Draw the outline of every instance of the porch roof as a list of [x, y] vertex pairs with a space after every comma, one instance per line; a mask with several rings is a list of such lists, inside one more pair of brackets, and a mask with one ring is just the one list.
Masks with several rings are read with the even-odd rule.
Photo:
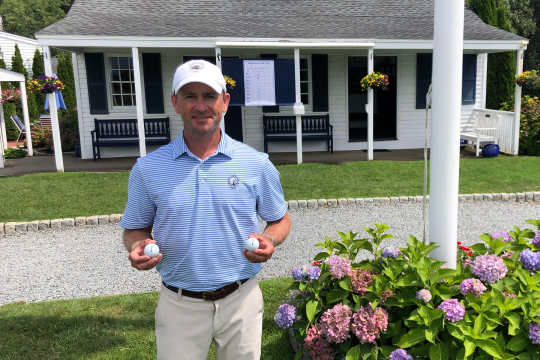
[[[76, 0], [67, 17], [37, 33], [38, 38], [58, 35], [81, 36], [203, 38], [226, 38], [231, 37], [281, 39], [352, 39], [433, 40], [434, 0], [394, 0], [381, 3], [380, 0], [343, 0], [338, 2], [323, 0], [241, 0], [222, 2], [211, 0]], [[520, 41], [526, 39], [484, 23], [465, 5], [464, 40], [483, 41]]]

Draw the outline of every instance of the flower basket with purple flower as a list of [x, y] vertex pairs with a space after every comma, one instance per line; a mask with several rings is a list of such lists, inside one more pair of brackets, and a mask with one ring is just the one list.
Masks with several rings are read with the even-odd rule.
[[427, 359], [469, 360], [508, 359], [540, 359], [540, 220], [527, 220], [537, 231], [516, 228], [512, 231], [480, 235], [481, 242], [465, 248], [459, 241], [457, 269], [446, 268], [444, 263], [428, 256], [436, 247], [435, 243], [425, 244], [411, 236], [406, 248], [387, 246], [392, 236], [387, 233], [388, 225], [375, 223], [373, 228], [363, 228], [370, 237], [357, 239], [357, 233], [339, 233], [340, 240], [327, 239], [316, 246], [325, 249], [316, 255], [310, 265], [294, 268], [292, 272], [294, 282], [291, 291], [276, 313], [275, 320], [279, 327], [286, 329], [292, 334], [293, 348], [298, 351], [296, 357], [315, 360], [372, 359], [406, 360]]
[[515, 77], [515, 83], [520, 86], [525, 87], [532, 90], [536, 89], [540, 89], [540, 73], [536, 70], [529, 70], [531, 71], [526, 71]]
[[387, 90], [389, 84], [389, 80], [388, 75], [378, 72], [373, 72], [365, 76], [360, 82], [361, 86], [364, 91], [368, 89], [368, 88], [377, 89]]
[[36, 79], [32, 79], [27, 82], [27, 89], [32, 92], [39, 91], [43, 93], [52, 93], [56, 91], [60, 91], [64, 89], [65, 86], [63, 84], [57, 77], [53, 77], [41, 76]]

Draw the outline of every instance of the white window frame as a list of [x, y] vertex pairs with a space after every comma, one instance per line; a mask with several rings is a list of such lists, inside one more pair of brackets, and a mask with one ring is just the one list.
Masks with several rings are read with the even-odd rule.
[[[114, 53], [107, 54], [107, 52], [104, 56], [106, 79], [106, 84], [109, 107], [109, 111], [130, 111], [128, 112], [136, 111], [136, 105], [126, 106], [115, 106], [111, 87], [111, 76], [110, 71], [111, 71], [109, 58], [114, 57], [126, 57], [131, 58], [134, 56], [130, 53], [126, 54]], [[142, 99], [141, 99], [143, 107], [143, 112], [147, 113], [146, 112], [145, 98], [144, 91], [144, 80], [142, 70], [141, 73], [141, 81]], [[142, 56], [139, 52], [139, 63], [142, 67]], [[134, 84], [135, 82], [134, 78], [133, 80]]]
[[[300, 59], [306, 59], [307, 61], [308, 83], [308, 98], [309, 104], [304, 104], [306, 110], [311, 110], [313, 101], [312, 98], [313, 92], [312, 71], [311, 60], [311, 56], [310, 56], [304, 55], [306, 56], [300, 56]], [[301, 83], [304, 81], [300, 81]]]

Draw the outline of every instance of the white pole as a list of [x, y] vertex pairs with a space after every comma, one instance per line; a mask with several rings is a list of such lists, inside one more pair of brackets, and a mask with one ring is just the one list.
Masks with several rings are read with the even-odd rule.
[[[296, 98], [295, 104], [301, 104], [300, 75], [300, 61], [299, 48], [295, 48], [294, 51], [295, 78], [295, 90]], [[302, 153], [302, 119], [300, 114], [296, 114], [296, 126], [297, 148], [297, 163], [300, 164], [303, 162]]]
[[72, 62], [76, 95], [77, 110], [79, 129], [79, 134], [81, 150], [81, 159], [86, 159], [86, 154], [84, 126], [82, 111], [82, 102], [80, 85], [79, 76], [79, 71], [77, 57], [77, 53], [72, 53]]
[[[56, 101], [56, 95], [54, 92], [47, 94], [49, 101], [49, 109], [50, 111], [52, 128], [55, 157], [56, 166], [58, 172], [64, 172], [64, 168], [60, 134], [59, 125], [57, 106]], [[46, 76], [51, 77], [52, 75], [52, 70], [51, 63], [49, 46], [43, 46], [43, 51], [45, 59], [45, 72]]]
[[[374, 91], [372, 88], [368, 88], [367, 92], [368, 98], [367, 96], [368, 102], [366, 106], [366, 110], [368, 117], [367, 139], [368, 151], [368, 161], [373, 160], [373, 97]], [[372, 47], [368, 51], [368, 74], [371, 74], [374, 70], [374, 62], [373, 57], [374, 55]]]
[[21, 81], [20, 83], [21, 99], [22, 103], [23, 117], [26, 130], [26, 140], [27, 144], [28, 156], [33, 156], [33, 152], [31, 134], [31, 130], [30, 126], [28, 108], [26, 94], [26, 81]]
[[440, 247], [433, 252], [433, 257], [446, 263], [446, 267], [456, 269], [457, 244], [458, 197], [459, 175], [459, 141], [462, 88], [463, 31], [464, 27], [464, 0], [435, 0], [433, 67], [432, 114], [431, 156], [430, 177], [430, 193], [429, 234], [430, 242], [435, 242]]
[[[512, 139], [512, 152], [513, 156], [518, 155], [519, 149], [520, 118], [521, 108], [521, 87], [516, 82], [515, 89], [514, 119]], [[524, 51], [521, 49], [516, 52], [516, 75], [518, 76], [522, 73], [523, 65], [523, 55]]]
[[[3, 152], [4, 154], [4, 149], [7, 148], [7, 145], [3, 144], [6, 140], [6, 135], [4, 123], [4, 117], [3, 104], [0, 103], [0, 168], [4, 168], [4, 157]], [[1, 85], [0, 87], [0, 94], [1, 92]]]
[[[215, 48], [216, 58], [216, 65], [221, 71], [222, 69], [222, 60], [221, 49], [218, 47]], [[223, 113], [222, 116], [220, 123], [220, 126], [223, 133], [225, 133], [225, 118], [224, 120], [225, 113]]]
[[133, 61], [135, 81], [136, 105], [137, 119], [139, 138], [140, 153], [140, 157], [144, 157], [146, 153], [145, 133], [144, 120], [142, 97], [141, 74], [139, 62], [139, 53], [137, 47], [133, 47], [132, 50]]

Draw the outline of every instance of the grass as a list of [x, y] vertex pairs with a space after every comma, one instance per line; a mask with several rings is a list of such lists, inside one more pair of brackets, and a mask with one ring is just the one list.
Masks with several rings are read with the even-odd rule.
[[[129, 172], [121, 173], [61, 173], [35, 174], [16, 177], [0, 177], [0, 222], [39, 220], [83, 216], [123, 213], [127, 197], [127, 184]], [[371, 162], [355, 162], [336, 165], [314, 164], [286, 165], [276, 166], [281, 174], [281, 180], [286, 200], [301, 199], [398, 196], [405, 195], [421, 195], [423, 183], [423, 161], [396, 162], [388, 161], [373, 161]], [[460, 163], [460, 193], [491, 193], [533, 191], [540, 191], [540, 157], [512, 157], [500, 156], [492, 159], [462, 159]]]
[[[63, 300], [24, 304], [10, 304], [0, 307], [0, 358], [7, 360], [98, 359], [112, 359], [116, 360], [131, 359], [156, 359], [156, 350], [154, 330], [154, 310], [157, 305], [159, 292], [140, 294], [124, 295], [71, 300]], [[265, 308], [263, 322], [262, 359], [293, 359], [294, 354], [286, 332], [278, 328], [273, 319], [276, 310], [284, 298], [288, 287], [293, 283], [291, 278], [279, 278], [259, 282], [265, 301]], [[213, 345], [209, 353], [208, 360], [216, 360], [215, 353]]]

